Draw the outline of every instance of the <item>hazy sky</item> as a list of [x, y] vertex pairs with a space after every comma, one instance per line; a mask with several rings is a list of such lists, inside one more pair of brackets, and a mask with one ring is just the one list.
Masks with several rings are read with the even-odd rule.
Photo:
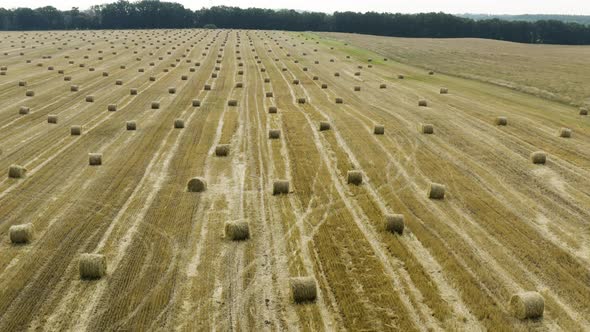
[[[189, 0], [178, 0], [174, 2], [182, 3], [185, 7], [196, 9], [218, 5], [222, 5], [244, 7], [281, 8], [327, 12], [340, 11], [360, 11], [397, 12], [407, 13], [440, 11], [448, 13], [479, 13], [502, 14], [522, 14], [526, 13], [537, 14], [590, 14], [590, 1], [586, 0], [457, 0], [357, 0], [353, 1], [339, 0], [300, 0], [296, 1], [276, 0], [213, 0], [209, 1]], [[75, 6], [86, 10], [90, 5], [113, 2], [114, 0], [6, 0], [0, 0], [0, 7], [8, 8], [25, 7], [35, 8], [47, 5], [51, 5], [60, 9], [68, 9]]]

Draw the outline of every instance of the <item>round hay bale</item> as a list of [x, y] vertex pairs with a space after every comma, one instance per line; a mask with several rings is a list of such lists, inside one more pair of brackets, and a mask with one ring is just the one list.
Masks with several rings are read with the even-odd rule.
[[268, 99], [269, 98], [273, 97], [273, 92], [266, 92], [265, 95]]
[[207, 84], [205, 85], [204, 86], [204, 90], [206, 91], [210, 91], [212, 89], [211, 86], [212, 85]]
[[19, 109], [19, 114], [21, 115], [25, 115], [30, 113], [30, 108], [26, 106], [21, 106]]
[[151, 109], [159, 109], [160, 107], [160, 103], [157, 101], [153, 101], [151, 104]]
[[229, 221], [225, 223], [224, 229], [225, 233], [225, 237], [233, 241], [240, 241], [247, 240], [250, 236], [249, 227], [249, 223], [246, 221]]
[[290, 285], [293, 298], [295, 303], [299, 303], [314, 302], [317, 297], [317, 289], [316, 280], [312, 277], [296, 277], [290, 279]]
[[400, 214], [388, 214], [386, 215], [385, 216], [385, 229], [390, 232], [399, 234], [403, 234], [404, 226], [405, 226], [404, 221], [404, 216]]
[[398, 76], [398, 79], [403, 79], [406, 77], [402, 74], [398, 74], [397, 78]]
[[279, 129], [270, 129], [269, 132], [269, 139], [279, 139], [281, 134], [281, 130]]
[[499, 126], [507, 126], [507, 117], [501, 116], [500, 116], [495, 119], [495, 124]]
[[176, 92], [176, 88], [174, 87], [169, 87], [168, 90], [169, 94], [175, 94]]
[[58, 122], [58, 116], [56, 115], [48, 115], [48, 116], [47, 120], [49, 124], [57, 124]]
[[300, 81], [298, 79], [294, 79], [292, 83], [295, 85], [299, 85]]
[[328, 88], [328, 84], [324, 83], [322, 84], [321, 85], [322, 90], [323, 89], [327, 89]]
[[195, 99], [193, 100], [192, 101], [192, 106], [195, 107], [200, 107], [201, 105], [201, 104], [200, 100]]
[[588, 108], [584, 107], [582, 107], [581, 109], [580, 107], [579, 114], [579, 115], [586, 116], [588, 115]]
[[304, 104], [306, 103], [306, 99], [304, 98], [297, 98], [297, 103], [300, 104]]
[[24, 244], [31, 243], [33, 239], [34, 231], [33, 225], [30, 222], [25, 224], [15, 225], [9, 227], [9, 236], [11, 243], [16, 244]]
[[436, 199], [440, 200], [444, 199], [445, 195], [446, 188], [444, 185], [436, 183], [430, 183], [429, 188], [427, 193], [427, 197], [431, 199]]
[[71, 76], [64, 76], [64, 81], [71, 81]]
[[150, 76], [149, 79], [149, 81], [154, 82], [156, 81], [156, 77], [154, 76]]
[[348, 184], [361, 185], [363, 182], [363, 175], [361, 171], [357, 170], [351, 170], [347, 172], [347, 182]]
[[187, 184], [187, 188], [188, 192], [202, 192], [206, 190], [207, 188], [207, 183], [204, 178], [199, 177], [195, 177], [195, 178], [190, 179]]
[[109, 75], [109, 73], [107, 72], [102, 72], [102, 76], [104, 77], [108, 77]]
[[269, 106], [268, 111], [269, 114], [276, 114], [278, 111], [277, 107], [275, 106]]
[[92, 166], [98, 166], [102, 165], [102, 154], [100, 153], [90, 153], [88, 154], [89, 158], [89, 165]]
[[360, 76], [361, 74], [361, 72], [356, 72], [355, 71], [354, 76]]
[[544, 308], [544, 298], [538, 292], [532, 291], [523, 292], [512, 295], [509, 303], [510, 311], [512, 315], [519, 319], [531, 319], [538, 318], [543, 316]]
[[338, 97], [336, 98], [335, 99], [335, 103], [338, 104], [343, 104], [343, 99], [339, 97]]
[[25, 81], [19, 81], [18, 85], [22, 87], [23, 87], [27, 85], [27, 82]]
[[337, 72], [335, 73], [334, 74], [335, 77], [339, 77], [340, 75], [341, 74]]
[[79, 273], [81, 279], [99, 279], [105, 276], [107, 271], [107, 267], [106, 256], [99, 254], [95, 254], [85, 253], [80, 256], [79, 267]]
[[185, 127], [185, 125], [184, 120], [180, 119], [175, 119], [174, 124], [174, 128], [179, 129], [181, 129]]
[[384, 125], [378, 124], [374, 126], [374, 134], [377, 135], [384, 135]]
[[138, 128], [137, 127], [136, 121], [132, 120], [126, 122], [126, 129], [129, 131], [134, 131]]
[[330, 122], [326, 121], [320, 121], [319, 128], [320, 131], [324, 131], [329, 130], [331, 129], [331, 125]]
[[441, 88], [440, 89], [440, 94], [448, 94], [448, 88], [443, 87]]
[[423, 107], [427, 107], [428, 105], [427, 101], [423, 99], [421, 100], [419, 100], [418, 105], [418, 106]]
[[379, 88], [382, 89], [386, 89], [387, 87], [387, 85], [385, 84], [380, 84]]
[[76, 85], [71, 85], [70, 87], [70, 91], [73, 92], [77, 92], [79, 89], [80, 88]]
[[115, 84], [120, 86], [121, 85], [123, 84], [123, 81], [119, 79], [117, 80], [116, 80]]
[[188, 80], [188, 76], [186, 75], [182, 75], [181, 78], [181, 80], [185, 80], [184, 81]]
[[109, 104], [107, 107], [107, 109], [109, 112], [113, 112], [117, 111], [117, 107], [116, 104]]
[[243, 88], [243, 83], [241, 82], [237, 82], [235, 87], [238, 88]]
[[94, 96], [90, 95], [86, 96], [85, 100], [87, 101], [85, 102], [94, 102]]
[[429, 71], [428, 75], [429, 74], [430, 75], [434, 75], [434, 71]]
[[220, 144], [216, 146], [215, 151], [215, 155], [220, 157], [224, 157], [229, 155], [230, 147], [230, 145], [228, 144]]
[[354, 86], [354, 91], [358, 91], [356, 92], [361, 91], [361, 87], [359, 86]]
[[27, 169], [25, 167], [18, 165], [11, 165], [9, 168], [8, 173], [8, 177], [11, 178], [22, 178], [26, 176]]
[[130, 91], [130, 95], [137, 95], [138, 93], [138, 89], [134, 88], [131, 88]]
[[288, 180], [275, 180], [273, 184], [273, 195], [289, 194], [290, 184]]
[[560, 128], [559, 133], [559, 137], [566, 138], [571, 138], [572, 134], [572, 130], [569, 128]]
[[264, 81], [264, 83], [270, 83], [270, 78], [265, 78]]
[[545, 164], [546, 162], [547, 156], [546, 158], [546, 153], [541, 151], [532, 152], [530, 157], [533, 164]]
[[238, 105], [238, 101], [236, 100], [229, 100], [228, 102], [228, 106], [230, 106], [234, 107]]
[[33, 97], [35, 94], [36, 93], [32, 90], [26, 90], [25, 96], [26, 95], [28, 97]]
[[81, 135], [82, 127], [78, 125], [72, 125], [70, 129], [70, 134], [73, 136], [77, 136]]
[[434, 134], [434, 126], [431, 124], [421, 124], [421, 132], [424, 134]]

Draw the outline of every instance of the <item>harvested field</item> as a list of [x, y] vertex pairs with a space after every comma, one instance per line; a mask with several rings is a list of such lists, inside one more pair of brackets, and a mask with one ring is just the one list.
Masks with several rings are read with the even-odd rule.
[[[133, 30], [0, 33], [0, 65], [8, 68], [0, 80], [0, 168], [6, 171], [0, 182], [0, 331], [44, 330], [99, 331], [123, 330], [200, 331], [218, 330], [401, 331], [467, 331], [586, 330], [590, 322], [590, 119], [574, 107], [484, 82], [451, 76], [433, 63], [434, 76], [426, 69], [383, 59], [378, 53], [311, 34], [275, 31], [199, 30]], [[27, 224], [35, 233], [12, 243], [10, 227]], [[5, 173], [13, 164], [26, 169], [26, 175], [12, 177]], [[530, 155], [539, 150], [547, 154], [544, 164], [533, 163]], [[102, 155], [100, 165], [90, 166], [90, 153]], [[431, 124], [435, 134], [425, 136], [422, 124]], [[508, 126], [495, 125], [499, 116], [509, 119]], [[559, 137], [564, 127], [572, 137]], [[60, 121], [48, 124], [50, 114]], [[444, 185], [434, 192], [430, 184]]]

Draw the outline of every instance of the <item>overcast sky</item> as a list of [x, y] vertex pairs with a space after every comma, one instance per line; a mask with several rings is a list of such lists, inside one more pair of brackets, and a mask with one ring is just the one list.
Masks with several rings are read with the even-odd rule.
[[[182, 3], [186, 7], [193, 9], [218, 5], [236, 6], [245, 8], [250, 7], [255, 7], [279, 9], [291, 9], [329, 12], [340, 11], [360, 11], [397, 12], [408, 13], [440, 11], [448, 13], [478, 13], [501, 14], [567, 14], [590, 15], [590, 0], [584, 0], [439, 0], [358, 0], [354, 1], [338, 0], [300, 0], [296, 1], [276, 0], [212, 0], [208, 1], [190, 0], [178, 0], [174, 2]], [[95, 4], [107, 3], [115, 1], [103, 0], [0, 0], [0, 7], [8, 8], [25, 7], [33, 8], [51, 5], [59, 9], [68, 9], [74, 6], [85, 9]]]

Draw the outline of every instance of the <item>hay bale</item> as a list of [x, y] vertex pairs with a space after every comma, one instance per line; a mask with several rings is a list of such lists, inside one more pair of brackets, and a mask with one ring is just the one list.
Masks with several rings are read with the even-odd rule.
[[304, 104], [306, 103], [306, 99], [304, 98], [297, 98], [297, 103], [300, 104]]
[[32, 90], [26, 90], [25, 96], [26, 95], [28, 97], [33, 97], [35, 94], [36, 93]]
[[281, 134], [281, 130], [279, 129], [270, 129], [269, 132], [269, 139], [279, 139]]
[[105, 256], [100, 254], [95, 254], [85, 253], [80, 256], [79, 267], [79, 273], [81, 279], [99, 279], [105, 276], [107, 271], [107, 265]]
[[343, 104], [343, 99], [338, 97], [336, 98], [335, 99], [335, 103], [338, 104]]
[[341, 74], [337, 72], [335, 73], [334, 74], [335, 77], [339, 77], [340, 75]]
[[390, 232], [399, 234], [403, 234], [404, 226], [404, 216], [400, 214], [388, 214], [386, 215], [385, 216], [385, 229]]
[[274, 195], [289, 194], [290, 184], [288, 180], [275, 180], [273, 184], [273, 192], [272, 194]]
[[107, 109], [109, 112], [113, 112], [117, 111], [117, 107], [116, 104], [109, 104], [107, 107]]
[[418, 106], [423, 107], [427, 107], [428, 105], [427, 101], [423, 99], [421, 99], [420, 101], [419, 99]]
[[321, 86], [322, 89], [327, 89], [328, 87], [329, 86], [325, 83], [321, 84]]
[[119, 79], [120, 80], [116, 80], [115, 84], [118, 85], [122, 85], [123, 83], [123, 81]]
[[351, 170], [347, 172], [347, 182], [348, 184], [361, 185], [363, 182], [363, 175], [361, 171], [357, 170]]
[[235, 87], [238, 88], [243, 88], [243, 83], [241, 82], [237, 82]]
[[154, 76], [150, 76], [149, 79], [149, 81], [154, 82], [156, 81], [156, 77]]
[[545, 164], [546, 162], [547, 156], [546, 158], [546, 153], [541, 151], [532, 152], [530, 157], [533, 164]]
[[297, 303], [314, 302], [317, 297], [317, 289], [316, 280], [312, 277], [296, 277], [290, 279], [290, 285], [294, 302]]
[[246, 240], [250, 237], [249, 226], [248, 221], [229, 221], [225, 223], [224, 229], [225, 233], [225, 237], [233, 241], [241, 241]]
[[295, 85], [299, 85], [300, 81], [297, 79], [295, 79], [291, 82]]
[[47, 120], [49, 124], [57, 124], [58, 122], [58, 116], [56, 115], [48, 115], [48, 116]]
[[379, 88], [382, 89], [386, 89], [387, 87], [387, 85], [385, 84], [380, 84]]
[[276, 114], [278, 111], [277, 107], [275, 106], [269, 106], [268, 111], [269, 114]]
[[319, 127], [319, 131], [326, 131], [331, 129], [331, 124], [329, 122], [325, 121], [320, 121]]
[[82, 127], [78, 125], [72, 125], [70, 129], [70, 134], [73, 136], [77, 136], [81, 135]]
[[132, 120], [126, 122], [126, 129], [129, 131], [134, 131], [138, 128], [137, 127], [136, 121]]
[[236, 100], [229, 100], [228, 102], [228, 106], [230, 106], [234, 107], [238, 105], [238, 101]]
[[439, 200], [444, 199], [445, 195], [446, 188], [444, 185], [436, 183], [430, 183], [429, 188], [427, 193], [427, 197], [431, 199], [437, 199]]
[[581, 109], [580, 107], [579, 114], [579, 115], [586, 116], [588, 115], [588, 108], [584, 107], [582, 107]]
[[151, 104], [151, 109], [159, 109], [160, 107], [160, 103], [157, 101], [153, 101]]
[[8, 177], [11, 178], [22, 178], [26, 176], [27, 169], [25, 167], [18, 165], [11, 165], [9, 168], [8, 173]]
[[501, 116], [500, 116], [495, 119], [495, 124], [499, 126], [507, 126], [507, 117]]
[[544, 308], [544, 298], [538, 292], [532, 291], [523, 292], [512, 295], [509, 303], [510, 311], [512, 315], [519, 319], [530, 319], [539, 318], [543, 316]]
[[102, 154], [100, 153], [90, 153], [88, 154], [89, 158], [89, 165], [92, 166], [98, 166], [102, 165]]
[[85, 100], [87, 101], [85, 102], [94, 102], [94, 96], [90, 95], [86, 96]]
[[432, 124], [421, 124], [421, 132], [424, 134], [434, 134], [434, 128]]
[[429, 74], [430, 75], [434, 75], [434, 71], [429, 71], [428, 75]]
[[184, 81], [188, 80], [188, 76], [186, 75], [181, 75], [181, 80], [185, 80]]
[[200, 107], [201, 105], [201, 104], [200, 100], [195, 99], [193, 100], [192, 101], [192, 106], [195, 107]]
[[19, 81], [18, 85], [22, 87], [23, 87], [27, 85], [27, 82], [25, 81]]
[[34, 229], [32, 223], [25, 223], [27, 224], [14, 225], [10, 226], [9, 231], [9, 235], [11, 243], [16, 244], [26, 244], [32, 242], [34, 233]]
[[64, 76], [64, 81], [71, 81], [71, 76]]
[[400, 74], [396, 77], [398, 77], [398, 79], [403, 79], [406, 77], [402, 74]]
[[374, 126], [374, 134], [377, 135], [384, 135], [384, 125], [382, 125], [378, 124]]
[[188, 183], [187, 184], [187, 188], [188, 192], [202, 192], [206, 190], [207, 189], [207, 185], [206, 180], [200, 177], [196, 177], [191, 179], [190, 179]]
[[440, 94], [448, 94], [448, 88], [443, 87], [441, 88], [440, 89]]
[[266, 92], [265, 95], [268, 99], [269, 98], [273, 97], [273, 92]]
[[169, 94], [175, 94], [176, 92], [176, 88], [174, 87], [169, 87], [168, 90]]
[[264, 83], [270, 83], [270, 78], [265, 78], [264, 81]]
[[560, 128], [559, 133], [559, 137], [566, 138], [571, 138], [572, 132], [573, 131], [569, 128]]
[[21, 106], [19, 109], [19, 114], [21, 115], [25, 115], [30, 113], [30, 108], [25, 106]]
[[215, 151], [215, 155], [220, 157], [224, 157], [229, 155], [230, 147], [230, 145], [228, 144], [220, 144], [216, 146]]
[[70, 87], [70, 91], [73, 92], [77, 92], [79, 89], [80, 88], [76, 85], [71, 85]]
[[180, 119], [175, 119], [174, 124], [174, 128], [179, 129], [181, 129], [185, 127], [185, 125], [184, 120]]
[[354, 86], [354, 91], [358, 91], [356, 92], [361, 91], [361, 87], [359, 86]]
[[210, 91], [212, 89], [211, 86], [212, 85], [207, 84], [205, 85], [204, 86], [204, 90], [206, 91]]

